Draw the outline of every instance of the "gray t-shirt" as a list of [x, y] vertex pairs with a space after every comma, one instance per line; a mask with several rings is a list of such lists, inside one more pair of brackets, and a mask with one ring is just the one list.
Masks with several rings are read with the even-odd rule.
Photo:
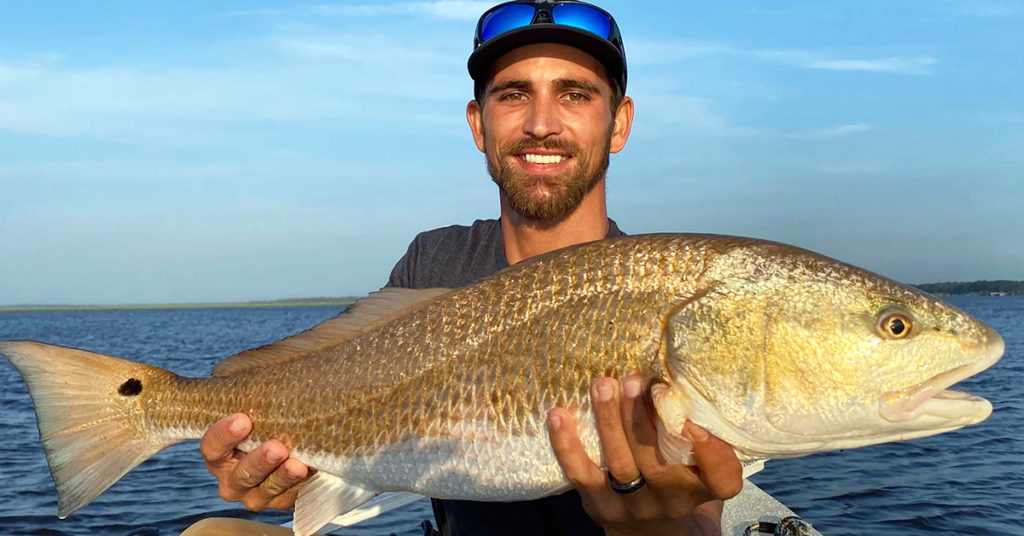
[[[499, 220], [477, 220], [469, 227], [456, 225], [423, 232], [415, 237], [404, 256], [396, 263], [386, 286], [407, 288], [464, 287], [481, 278], [494, 274], [509, 265], [504, 254]], [[584, 511], [579, 494], [574, 490], [565, 493], [536, 500], [503, 503], [432, 499], [434, 515], [442, 536], [472, 536], [476, 535], [511, 536], [600, 536], [604, 532]], [[610, 218], [607, 238], [625, 235]]]

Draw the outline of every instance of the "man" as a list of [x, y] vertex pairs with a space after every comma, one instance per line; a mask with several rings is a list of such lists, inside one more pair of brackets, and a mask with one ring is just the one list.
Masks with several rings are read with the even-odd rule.
[[[625, 96], [626, 66], [621, 38], [613, 17], [598, 8], [580, 2], [519, 0], [494, 7], [481, 17], [468, 67], [475, 84], [474, 99], [467, 105], [466, 116], [477, 148], [486, 155], [487, 168], [499, 190], [500, 220], [476, 221], [471, 227], [453, 226], [419, 234], [393, 270], [388, 285], [417, 288], [463, 286], [514, 263], [562, 247], [622, 234], [606, 213], [605, 184], [609, 155], [623, 149], [631, 131], [633, 100]], [[484, 503], [434, 499], [434, 512], [442, 534], [719, 534], [722, 500], [737, 494], [742, 484], [740, 465], [730, 447], [689, 422], [682, 432], [692, 440], [699, 469], [665, 464], [656, 453], [656, 433], [639, 377], [595, 379], [591, 391], [606, 470], [585, 454], [570, 412], [556, 407], [547, 416], [552, 449], [575, 491], [534, 501], [511, 503]], [[245, 415], [229, 416], [211, 427], [199, 445], [210, 471], [219, 479], [221, 496], [254, 509], [291, 507], [308, 470], [278, 441], [267, 441], [245, 456], [234, 450], [252, 426]], [[210, 528], [206, 534], [224, 532]]]

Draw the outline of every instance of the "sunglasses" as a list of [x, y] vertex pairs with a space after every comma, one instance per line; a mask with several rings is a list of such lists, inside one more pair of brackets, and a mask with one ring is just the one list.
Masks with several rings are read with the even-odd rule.
[[618, 38], [618, 31], [610, 14], [595, 6], [579, 2], [553, 2], [541, 4], [512, 2], [495, 6], [483, 14], [477, 26], [474, 45], [478, 47], [489, 39], [511, 30], [535, 24], [558, 24], [586, 31], [606, 40], [612, 41]]

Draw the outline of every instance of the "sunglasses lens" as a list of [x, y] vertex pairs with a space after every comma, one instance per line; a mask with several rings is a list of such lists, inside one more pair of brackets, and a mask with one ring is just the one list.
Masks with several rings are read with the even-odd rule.
[[553, 7], [552, 14], [555, 23], [569, 26], [591, 32], [604, 39], [608, 39], [611, 31], [611, 20], [607, 15], [589, 6], [581, 4], [558, 4]]
[[530, 25], [536, 12], [533, 4], [511, 4], [499, 8], [487, 14], [480, 23], [479, 34], [480, 41], [484, 42], [500, 34], [513, 29]]

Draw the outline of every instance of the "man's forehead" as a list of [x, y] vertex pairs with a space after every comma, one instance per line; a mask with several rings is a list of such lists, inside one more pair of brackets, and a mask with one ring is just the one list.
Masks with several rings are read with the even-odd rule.
[[491, 69], [491, 84], [498, 84], [509, 79], [529, 80], [538, 83], [547, 83], [574, 78], [584, 79], [596, 84], [610, 85], [604, 66], [592, 56], [581, 50], [571, 46], [553, 43], [530, 44], [513, 50], [497, 59]]

